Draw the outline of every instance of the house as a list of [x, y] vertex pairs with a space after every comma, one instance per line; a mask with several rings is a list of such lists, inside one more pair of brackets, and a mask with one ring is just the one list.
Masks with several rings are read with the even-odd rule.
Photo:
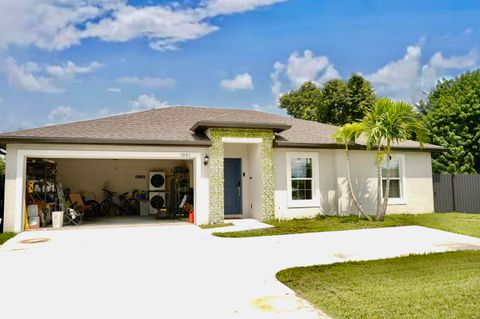
[[[26, 169], [28, 159], [48, 159], [56, 162], [63, 185], [75, 191], [89, 190], [95, 193], [98, 200], [102, 199], [102, 187], [106, 183], [120, 192], [145, 187], [149, 171], [163, 170], [169, 175], [177, 166], [186, 167], [190, 173], [189, 182], [194, 195], [195, 224], [220, 223], [227, 217], [254, 218], [261, 220], [312, 217], [318, 214], [357, 214], [348, 193], [345, 154], [342, 146], [336, 144], [332, 136], [335, 126], [251, 110], [192, 107], [167, 107], [91, 120], [4, 133], [0, 134], [0, 146], [6, 149], [5, 220], [4, 231], [23, 231], [26, 190]], [[441, 150], [439, 146], [427, 145], [421, 150], [417, 142], [407, 141], [393, 147], [392, 166], [392, 182], [388, 213], [429, 213], [434, 211], [432, 183], [431, 152]], [[360, 143], [352, 146], [351, 163], [353, 186], [361, 204], [366, 211], [375, 212], [376, 184], [375, 152], [366, 150], [365, 146]]]

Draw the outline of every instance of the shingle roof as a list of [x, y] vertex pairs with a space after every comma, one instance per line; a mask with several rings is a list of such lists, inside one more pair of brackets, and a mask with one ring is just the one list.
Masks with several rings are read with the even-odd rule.
[[[48, 143], [108, 144], [170, 145], [211, 145], [210, 140], [201, 130], [207, 127], [218, 127], [224, 124], [228, 127], [270, 128], [277, 132], [276, 141], [276, 147], [339, 147], [331, 136], [335, 132], [336, 126], [252, 110], [220, 108], [192, 107], [179, 106], [154, 109], [146, 111], [126, 114], [97, 119], [4, 133], [0, 133], [0, 143], [5, 144], [15, 142]], [[419, 149], [418, 143], [409, 141], [396, 146], [402, 148]], [[441, 146], [425, 145], [426, 150], [442, 150]]]

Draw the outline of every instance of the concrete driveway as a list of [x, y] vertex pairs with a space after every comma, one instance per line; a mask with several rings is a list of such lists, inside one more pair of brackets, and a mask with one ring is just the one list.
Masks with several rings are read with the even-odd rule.
[[[87, 229], [23, 232], [0, 248], [0, 309], [2, 317], [8, 318], [120, 318], [317, 318], [323, 315], [274, 278], [276, 272], [287, 267], [331, 263], [341, 261], [385, 258], [414, 253], [436, 252], [459, 249], [480, 249], [480, 239], [421, 227], [403, 227], [236, 239], [217, 238], [191, 224], [166, 226], [122, 227], [103, 229]], [[19, 243], [30, 238], [47, 238], [46, 242], [31, 244]]]

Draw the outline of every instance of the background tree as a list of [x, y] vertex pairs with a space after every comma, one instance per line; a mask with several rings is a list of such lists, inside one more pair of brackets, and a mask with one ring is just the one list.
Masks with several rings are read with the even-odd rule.
[[445, 80], [437, 84], [436, 88], [429, 93], [427, 102], [420, 105], [420, 110], [424, 115], [425, 123], [429, 130], [432, 143], [446, 147], [448, 151], [440, 153], [433, 153], [432, 167], [434, 172], [441, 173], [445, 172], [454, 174], [463, 173], [475, 173], [480, 172], [480, 69], [472, 72], [465, 73], [453, 80]]
[[279, 107], [287, 110], [287, 113], [296, 118], [319, 121], [319, 122], [337, 125], [339, 126], [362, 119], [366, 111], [373, 106], [376, 98], [375, 94], [370, 83], [361, 76], [357, 74], [353, 74], [346, 82], [340, 79], [336, 79], [328, 81], [321, 87], [312, 82], [307, 82], [298, 88], [280, 96]]
[[337, 79], [326, 81], [322, 89], [323, 95], [322, 93], [323, 100], [321, 104], [321, 108], [317, 109], [318, 115], [318, 121], [323, 123], [327, 123], [337, 125], [342, 125], [347, 123], [344, 120], [345, 117], [344, 114], [349, 107], [348, 91], [346, 83], [343, 80]]
[[375, 94], [371, 84], [364, 78], [360, 75], [356, 74], [352, 74], [348, 80], [347, 84], [349, 104], [351, 106], [344, 112], [345, 118], [341, 120], [347, 123], [356, 121], [362, 119], [367, 111], [372, 108], [377, 98]]
[[308, 120], [318, 121], [318, 110], [320, 109], [323, 102], [323, 94], [321, 89], [313, 82], [306, 82], [297, 89], [293, 90], [288, 93], [281, 96], [279, 102], [279, 106], [287, 111], [287, 113], [296, 118]]

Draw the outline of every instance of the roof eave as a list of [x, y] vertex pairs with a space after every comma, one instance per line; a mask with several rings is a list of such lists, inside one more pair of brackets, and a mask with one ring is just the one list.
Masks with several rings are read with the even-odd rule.
[[220, 121], [198, 121], [189, 129], [194, 132], [199, 131], [204, 131], [210, 128], [232, 128], [255, 129], [271, 129], [275, 132], [281, 132], [290, 128], [291, 128], [291, 125], [284, 123], [273, 123], [259, 122], [255, 123], [247, 122], [242, 122]]
[[11, 143], [30, 144], [76, 144], [111, 145], [138, 145], [161, 146], [211, 146], [211, 140], [184, 141], [158, 140], [136, 140], [114, 139], [80, 138], [45, 137], [41, 138], [37, 137], [0, 137], [0, 145], [4, 146]]
[[[286, 141], [276, 141], [275, 146], [279, 148], [305, 148], [316, 149], [320, 148], [333, 149], [343, 149], [345, 145], [334, 143], [298, 143]], [[437, 152], [442, 152], [447, 151], [447, 149], [439, 146], [434, 148], [432, 147], [426, 147], [422, 148], [418, 147], [402, 146], [392, 146], [392, 149], [397, 150], [414, 151]], [[365, 145], [355, 144], [349, 146], [349, 149], [366, 150], [367, 148]]]

